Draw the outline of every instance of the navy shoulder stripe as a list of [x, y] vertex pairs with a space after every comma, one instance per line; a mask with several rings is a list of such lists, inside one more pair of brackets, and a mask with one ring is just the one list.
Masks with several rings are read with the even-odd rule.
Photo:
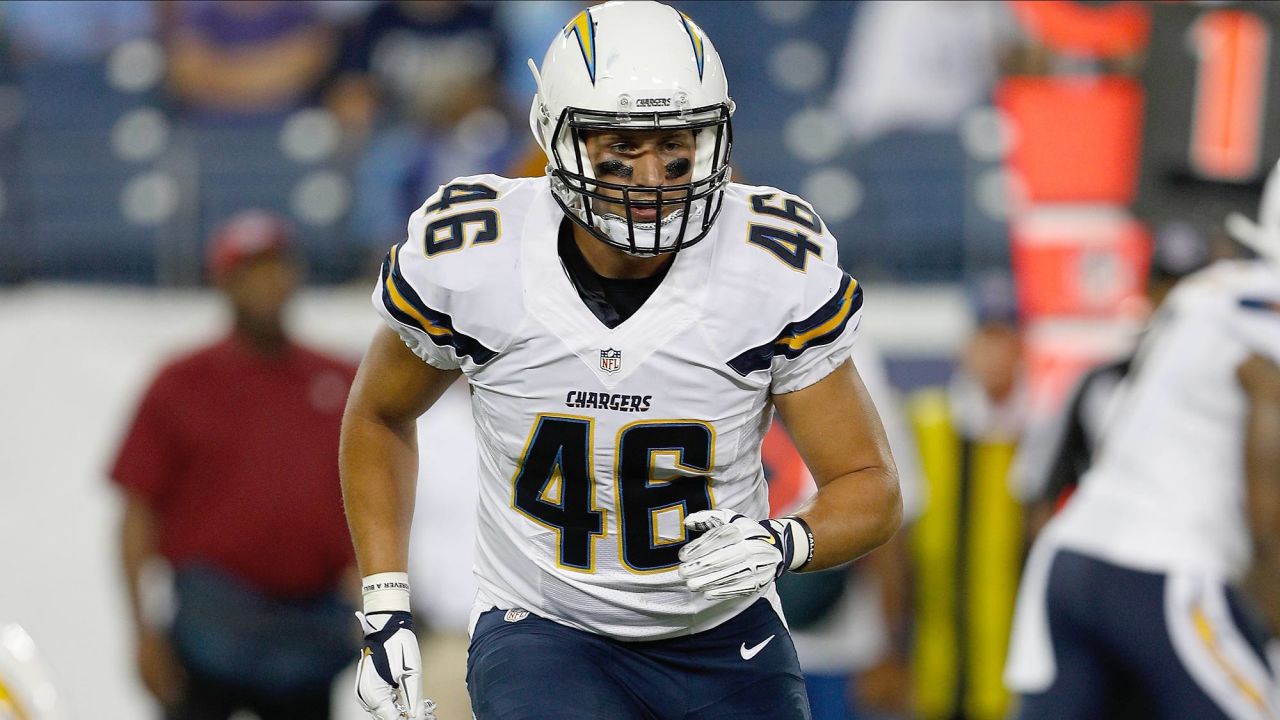
[[1280, 313], [1280, 300], [1271, 299], [1256, 297], [1244, 297], [1239, 299], [1239, 305], [1243, 308], [1252, 310], [1267, 311], [1274, 313]]
[[741, 376], [769, 368], [774, 357], [781, 355], [789, 359], [794, 359], [810, 348], [828, 344], [836, 340], [844, 331], [850, 319], [856, 314], [863, 304], [863, 292], [859, 283], [845, 273], [835, 294], [808, 318], [786, 325], [776, 338], [770, 342], [745, 351], [728, 362], [729, 366]]
[[389, 313], [398, 321], [405, 325], [423, 331], [435, 345], [452, 347], [461, 356], [469, 357], [476, 363], [482, 365], [490, 361], [497, 353], [473, 338], [457, 331], [450, 315], [429, 308], [402, 275], [398, 263], [399, 246], [393, 246], [382, 265], [382, 301]]

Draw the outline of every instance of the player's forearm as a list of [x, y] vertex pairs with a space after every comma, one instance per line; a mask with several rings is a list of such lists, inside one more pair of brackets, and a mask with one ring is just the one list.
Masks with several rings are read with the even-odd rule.
[[416, 428], [414, 422], [390, 423], [349, 408], [343, 423], [339, 462], [345, 510], [360, 572], [364, 576], [385, 572], [403, 572], [407, 570], [408, 540], [414, 504], [417, 468]]
[[1245, 434], [1245, 470], [1248, 495], [1246, 504], [1251, 530], [1259, 562], [1273, 562], [1280, 557], [1280, 368], [1268, 359], [1254, 355], [1239, 367], [1238, 376], [1248, 398]]
[[150, 508], [143, 500], [131, 494], [126, 497], [120, 532], [122, 560], [132, 619], [136, 631], [141, 631], [147, 627], [146, 614], [143, 607], [143, 576], [146, 565], [157, 556], [157, 544], [155, 532], [155, 518]]
[[848, 360], [822, 380], [800, 390], [773, 396], [773, 401], [814, 478], [819, 490], [797, 514], [808, 524], [813, 535], [813, 557], [804, 569], [819, 570], [852, 561], [888, 541], [901, 524], [902, 505], [897, 472], [878, 413], [852, 361]]
[[796, 515], [802, 518], [814, 533], [814, 558], [803, 570], [820, 570], [849, 562], [888, 542], [901, 525], [902, 505], [898, 478], [895, 468], [876, 466], [850, 473], [826, 483]]
[[1280, 632], [1280, 555], [1257, 552], [1253, 564], [1245, 578], [1244, 586], [1265, 618], [1273, 636]]
[[1247, 507], [1251, 530], [1260, 560], [1280, 558], [1280, 398], [1255, 398], [1251, 403], [1247, 420], [1245, 461], [1248, 492]]

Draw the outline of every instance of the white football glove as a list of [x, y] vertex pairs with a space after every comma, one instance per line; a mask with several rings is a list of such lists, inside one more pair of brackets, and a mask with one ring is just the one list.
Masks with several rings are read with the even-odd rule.
[[421, 662], [419, 645], [414, 634], [412, 616], [406, 611], [391, 611], [387, 612], [356, 613], [364, 632], [364, 644], [357, 668], [356, 693], [360, 705], [376, 720], [431, 720], [434, 715], [428, 701], [419, 704], [421, 693]]
[[723, 600], [753, 595], [764, 589], [785, 571], [797, 569], [811, 558], [812, 541], [806, 525], [794, 518], [771, 519], [760, 522], [730, 510], [717, 509], [695, 512], [686, 518], [684, 523], [687, 530], [704, 533], [680, 549], [678, 556], [681, 562], [677, 572], [691, 591], [703, 593], [710, 600]]

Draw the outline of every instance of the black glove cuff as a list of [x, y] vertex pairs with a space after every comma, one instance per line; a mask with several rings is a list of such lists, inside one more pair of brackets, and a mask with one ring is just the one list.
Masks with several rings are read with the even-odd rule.
[[390, 664], [384, 644], [397, 632], [402, 629], [413, 631], [413, 619], [411, 613], [403, 611], [381, 611], [366, 614], [366, 617], [386, 615], [390, 616], [385, 625], [380, 629], [366, 634], [363, 652], [368, 656], [379, 676], [388, 684], [394, 687], [399, 687], [391, 670]]
[[[808, 551], [806, 558], [798, 565], [793, 569], [797, 572], [802, 571], [813, 559], [816, 545], [814, 539], [814, 535], [810, 526], [805, 520], [797, 516], [786, 516], [784, 519], [793, 521], [799, 525], [806, 534]], [[794, 544], [792, 550], [794, 553]]]

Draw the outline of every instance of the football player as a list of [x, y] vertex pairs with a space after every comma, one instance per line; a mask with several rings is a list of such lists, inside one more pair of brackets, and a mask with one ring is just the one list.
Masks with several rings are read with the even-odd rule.
[[[779, 190], [730, 183], [731, 114], [724, 69], [712, 43], [689, 17], [655, 2], [612, 2], [583, 11], [555, 37], [540, 68], [529, 120], [549, 160], [547, 177], [515, 180], [486, 175], [459, 179], [440, 189], [409, 219], [408, 238], [389, 252], [372, 300], [388, 325], [370, 346], [348, 404], [340, 464], [348, 516], [364, 580], [364, 647], [356, 689], [361, 704], [377, 718], [419, 718], [418, 663], [405, 570], [416, 470], [414, 421], [460, 373], [469, 384], [479, 453], [477, 577], [467, 681], [476, 718], [808, 718], [803, 679], [772, 583], [780, 574], [843, 564], [886, 542], [898, 528], [901, 508], [897, 477], [879, 418], [849, 357], [861, 316], [862, 290], [837, 264], [835, 240], [807, 202]], [[759, 446], [776, 407], [820, 486], [812, 501], [789, 517], [769, 518]]]
[[1020, 717], [1078, 719], [1112, 716], [1114, 701], [1136, 686], [1147, 706], [1141, 717], [1259, 719], [1280, 715], [1275, 674], [1266, 661], [1267, 628], [1237, 589], [1254, 572], [1266, 591], [1280, 575], [1280, 367], [1280, 171], [1271, 172], [1257, 223], [1233, 214], [1226, 229], [1258, 255], [1257, 259], [1220, 261], [1180, 282], [1162, 305], [1138, 351], [1095, 462], [1062, 512], [1050, 521], [1033, 548], [1024, 577], [1005, 682], [1022, 695]]

